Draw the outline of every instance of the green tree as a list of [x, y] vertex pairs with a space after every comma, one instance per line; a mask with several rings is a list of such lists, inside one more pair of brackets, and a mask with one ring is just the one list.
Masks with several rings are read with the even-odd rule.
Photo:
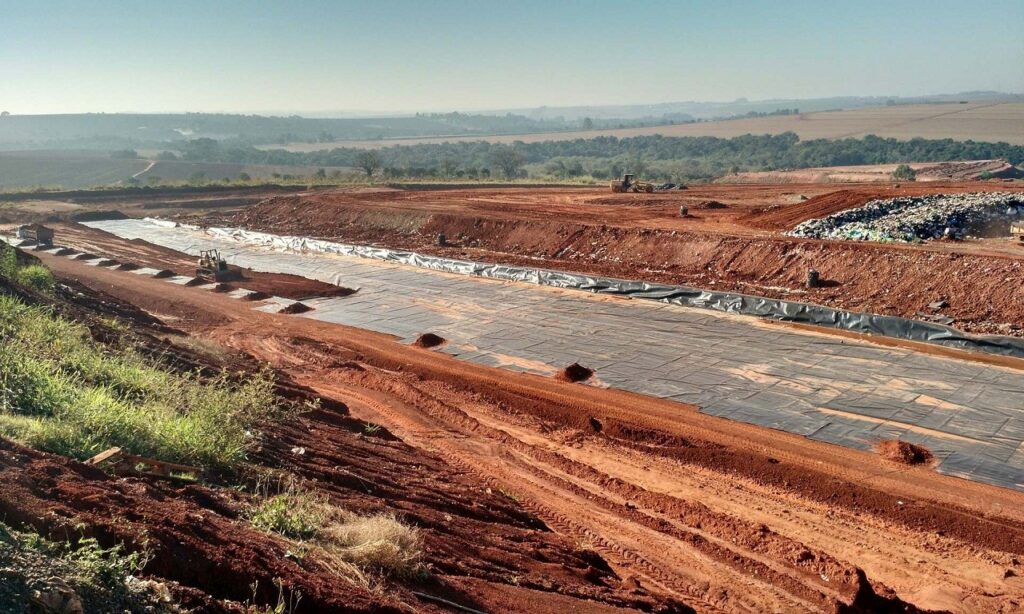
[[524, 159], [516, 150], [509, 146], [505, 145], [500, 145], [493, 148], [489, 157], [492, 164], [500, 169], [506, 178], [511, 179], [518, 177], [520, 170], [524, 163]]
[[916, 181], [916, 171], [906, 164], [901, 164], [896, 167], [892, 174], [893, 180], [906, 181]]
[[450, 177], [455, 174], [458, 167], [458, 163], [454, 158], [446, 157], [441, 160], [440, 165], [441, 171], [444, 177]]
[[327, 176], [326, 172], [324, 168], [319, 168], [314, 174], [314, 179], [320, 181], [326, 180]]
[[238, 177], [239, 181], [247, 182], [251, 181], [251, 177], [248, 173], [244, 172], [241, 172]]
[[355, 164], [358, 168], [362, 169], [368, 178], [373, 176], [374, 173], [382, 167], [383, 163], [380, 153], [375, 150], [365, 150], [358, 154], [355, 159]]
[[593, 129], [594, 125], [593, 120], [589, 117], [585, 117], [582, 122], [582, 126], [583, 130], [589, 130]]

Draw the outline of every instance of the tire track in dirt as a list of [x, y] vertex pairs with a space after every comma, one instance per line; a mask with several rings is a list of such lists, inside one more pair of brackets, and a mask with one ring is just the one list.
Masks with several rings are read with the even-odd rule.
[[[856, 568], [773, 533], [765, 526], [752, 526], [733, 518], [724, 518], [701, 505], [651, 493], [515, 437], [502, 428], [486, 425], [464, 411], [466, 405], [457, 398], [448, 400], [418, 382], [379, 380], [373, 368], [362, 364], [359, 371], [333, 370], [317, 374], [309, 383], [368, 412], [365, 418], [380, 422], [407, 439], [432, 448], [451, 462], [470, 467], [476, 473], [501, 482], [501, 488], [521, 494], [543, 519], [599, 543], [604, 554], [617, 564], [640, 567], [643, 577], [685, 599], [699, 598], [703, 605], [725, 605], [729, 610], [829, 611], [852, 601], [861, 588]], [[264, 339], [262, 346], [273, 346], [273, 353], [294, 355], [285, 342]], [[778, 560], [765, 547], [796, 553], [793, 558]], [[669, 579], [662, 569], [687, 569], [692, 572]], [[792, 562], [810, 563], [811, 570], [796, 568]], [[759, 553], [746, 546], [761, 547]], [[310, 373], [307, 364], [300, 373]], [[615, 535], [614, 542], [602, 536]]]

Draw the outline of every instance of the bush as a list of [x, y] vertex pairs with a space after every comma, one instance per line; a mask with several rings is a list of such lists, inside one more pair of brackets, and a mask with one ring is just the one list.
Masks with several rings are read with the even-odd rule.
[[899, 164], [891, 175], [894, 180], [905, 181], [916, 181], [916, 172], [909, 166], [905, 164]]
[[49, 269], [41, 265], [30, 265], [20, 268], [16, 273], [15, 278], [16, 282], [24, 286], [31, 287], [38, 291], [47, 292], [51, 292], [55, 284], [54, 278]]

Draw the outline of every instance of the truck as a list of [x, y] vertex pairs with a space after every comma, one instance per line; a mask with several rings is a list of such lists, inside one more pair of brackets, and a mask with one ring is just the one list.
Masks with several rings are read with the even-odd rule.
[[40, 224], [25, 224], [18, 227], [16, 233], [18, 238], [24, 240], [33, 241], [38, 245], [49, 246], [53, 246], [54, 231], [51, 229]]

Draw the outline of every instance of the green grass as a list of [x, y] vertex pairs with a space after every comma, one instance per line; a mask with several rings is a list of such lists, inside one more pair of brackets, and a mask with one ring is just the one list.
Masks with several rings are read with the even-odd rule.
[[279, 534], [297, 540], [306, 540], [315, 537], [322, 527], [326, 517], [325, 504], [322, 499], [310, 493], [290, 490], [290, 491], [265, 498], [253, 508], [250, 518], [251, 523], [260, 530]]
[[0, 434], [30, 446], [83, 460], [114, 445], [131, 453], [206, 468], [229, 469], [241, 462], [255, 438], [254, 431], [261, 422], [281, 416], [281, 409], [274, 396], [272, 379], [267, 372], [234, 384], [225, 374], [212, 380], [174, 372], [132, 350], [108, 348], [94, 341], [85, 326], [54, 315], [49, 309], [25, 305], [12, 297], [0, 295]]

